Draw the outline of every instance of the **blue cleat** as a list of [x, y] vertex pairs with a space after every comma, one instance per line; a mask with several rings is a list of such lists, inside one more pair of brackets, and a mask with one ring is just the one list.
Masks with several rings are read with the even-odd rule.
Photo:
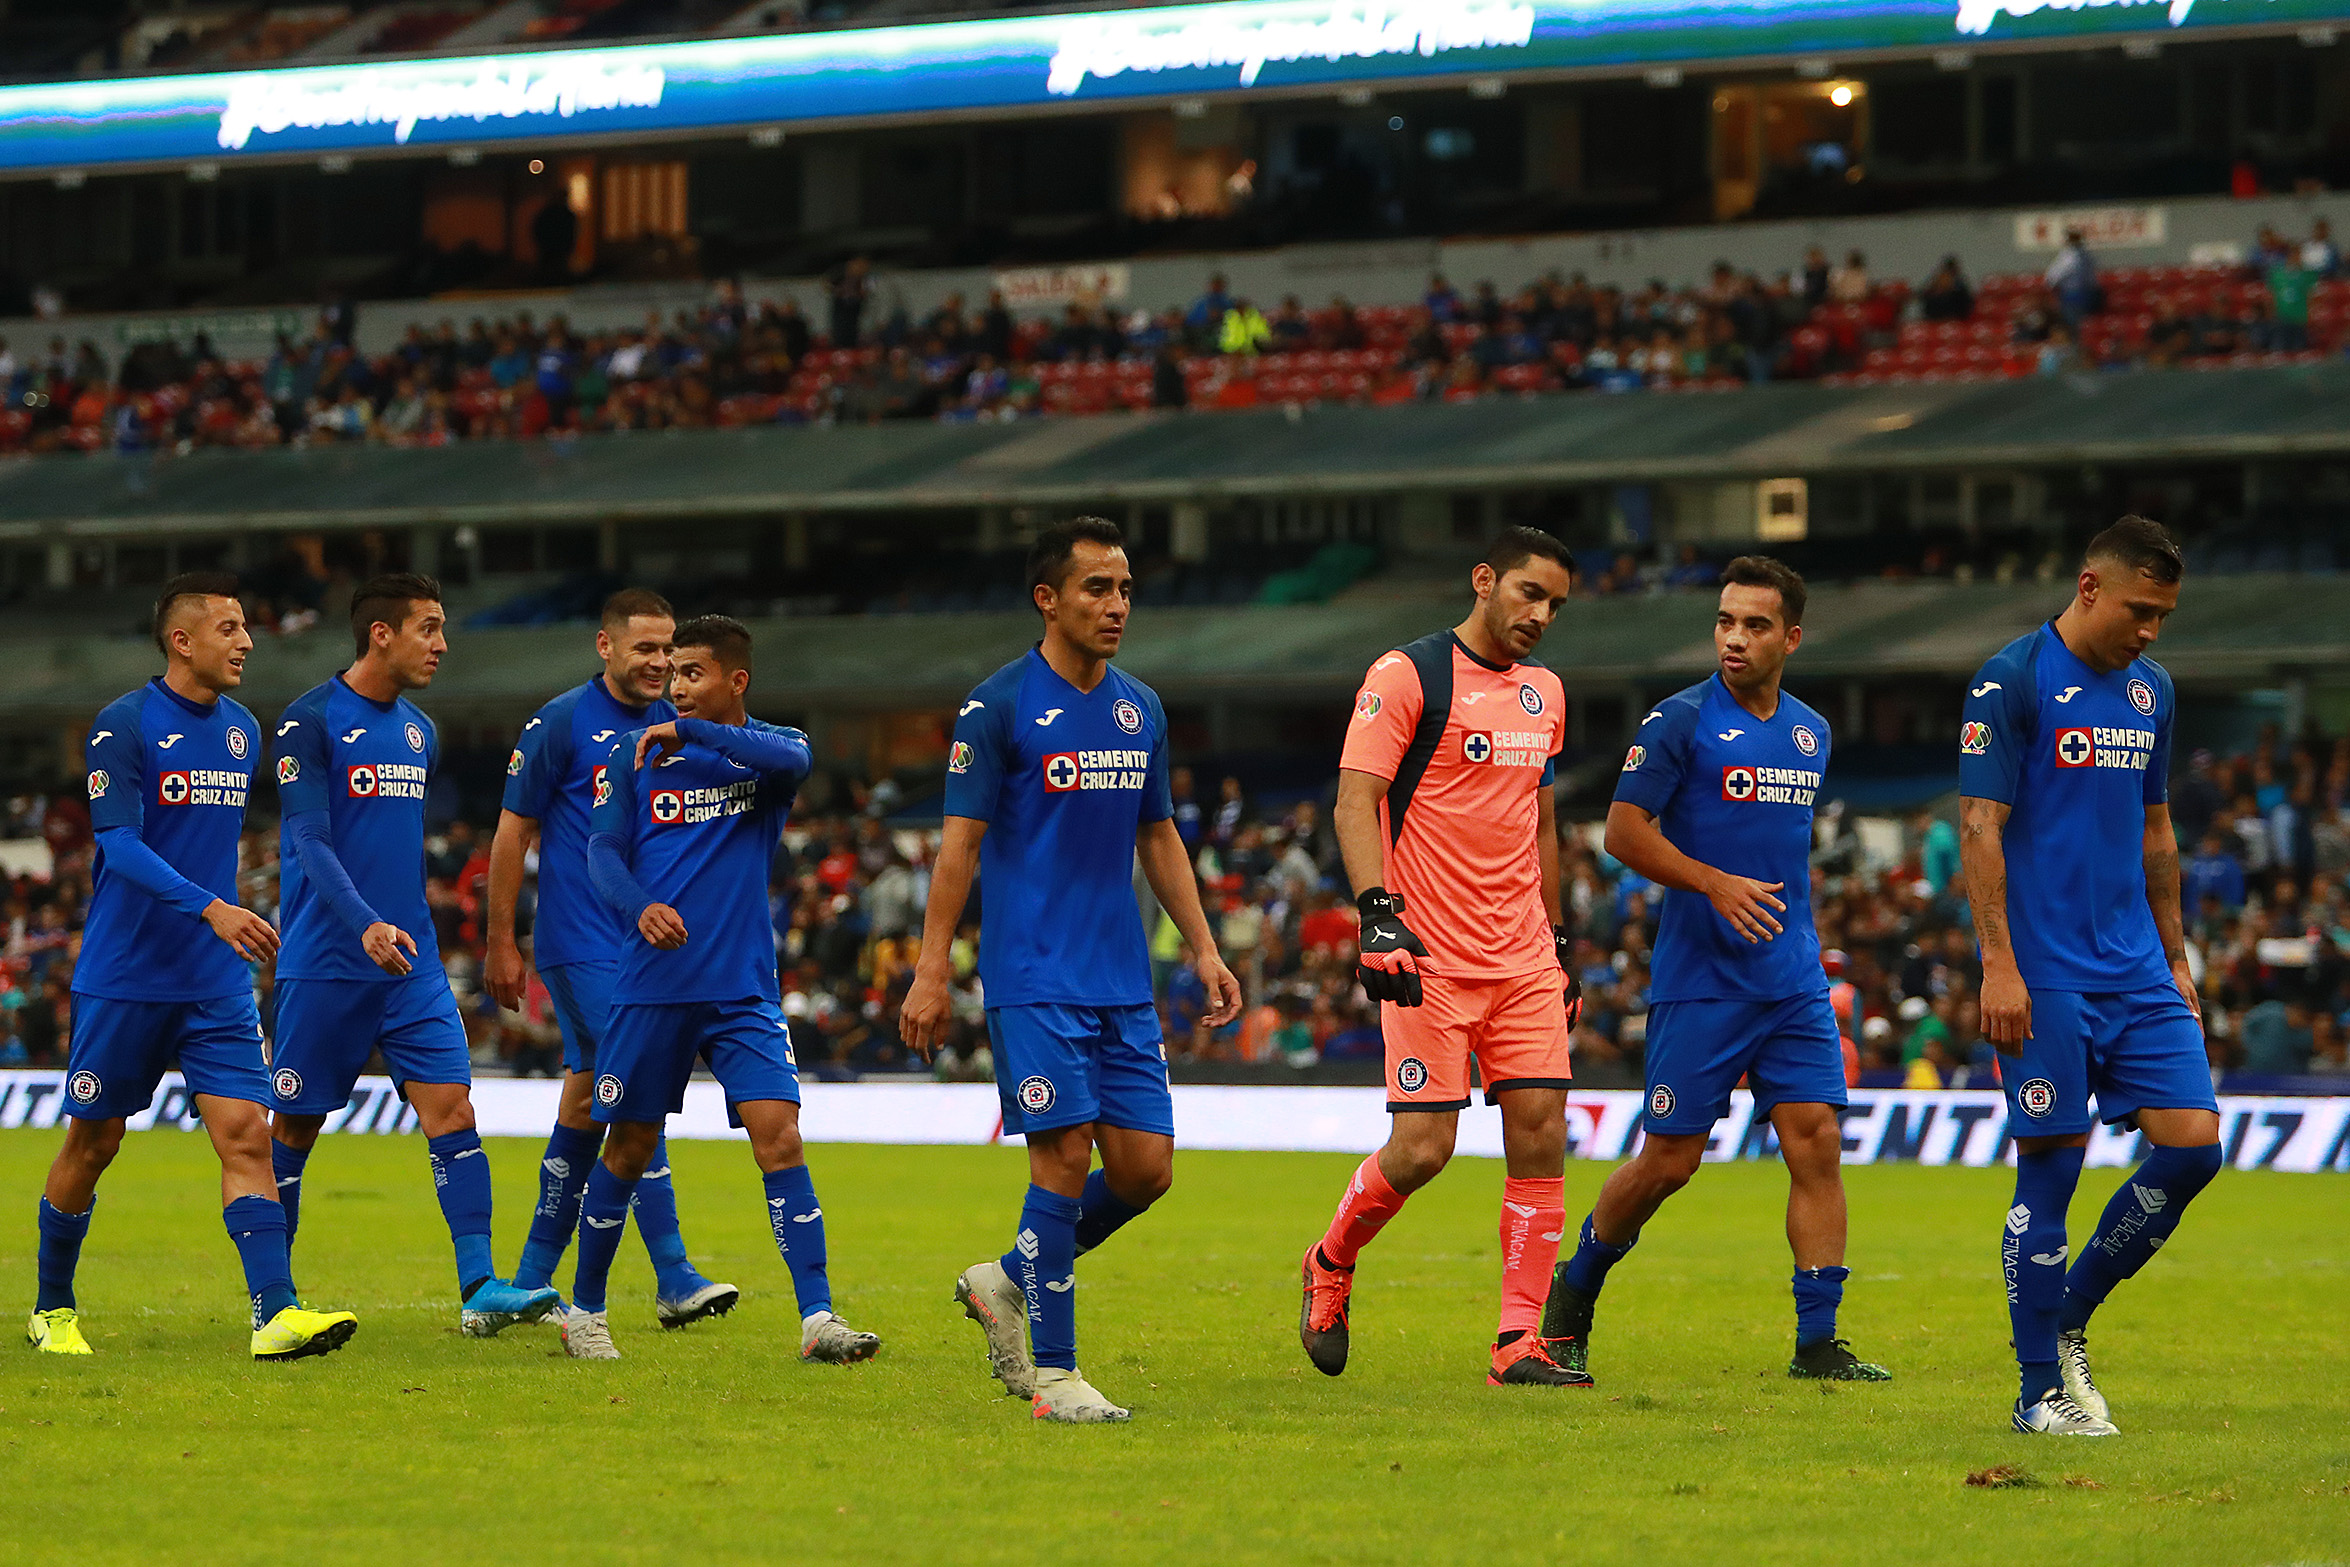
[[732, 1284], [711, 1282], [705, 1279], [698, 1286], [676, 1299], [663, 1295], [656, 1298], [656, 1312], [660, 1325], [665, 1329], [681, 1329], [693, 1322], [728, 1313], [739, 1302], [740, 1290]]
[[461, 1333], [468, 1337], [490, 1338], [510, 1326], [540, 1322], [561, 1306], [560, 1294], [553, 1286], [525, 1289], [494, 1277], [481, 1283], [464, 1302], [460, 1322]]

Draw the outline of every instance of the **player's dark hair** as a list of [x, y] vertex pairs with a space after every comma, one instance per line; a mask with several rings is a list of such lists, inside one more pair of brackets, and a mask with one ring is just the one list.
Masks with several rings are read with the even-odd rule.
[[689, 620], [678, 626], [674, 638], [674, 649], [707, 648], [728, 671], [751, 668], [752, 636], [740, 621], [726, 615], [706, 614]]
[[369, 650], [373, 625], [387, 624], [395, 633], [403, 626], [417, 603], [440, 603], [443, 589], [434, 577], [418, 573], [389, 573], [369, 579], [358, 588], [352, 600], [350, 619], [358, 657], [364, 657]]
[[1511, 526], [1502, 530], [1493, 543], [1484, 561], [1498, 579], [1530, 559], [1540, 557], [1557, 563], [1573, 577], [1574, 561], [1566, 546], [1553, 535], [1543, 530], [1526, 526]]
[[2179, 546], [2159, 523], [2135, 514], [2124, 516], [2091, 539], [2084, 553], [2084, 564], [2104, 559], [2150, 576], [2156, 583], [2175, 584], [2183, 580], [2184, 562]]
[[232, 573], [221, 571], [198, 571], [179, 574], [166, 582], [155, 604], [152, 623], [153, 637], [160, 651], [168, 652], [165, 636], [170, 618], [181, 601], [192, 598], [225, 597], [235, 599], [240, 596], [239, 579]]
[[1040, 530], [1030, 550], [1027, 563], [1031, 597], [1036, 586], [1050, 586], [1057, 592], [1065, 581], [1078, 542], [1091, 542], [1112, 548], [1124, 548], [1125, 541], [1122, 529], [1114, 521], [1096, 516], [1081, 516], [1049, 525]]
[[1734, 558], [1723, 568], [1722, 584], [1772, 588], [1779, 593], [1785, 625], [1791, 628], [1800, 626], [1807, 598], [1806, 585], [1801, 575], [1777, 559], [1759, 554]]
[[638, 617], [676, 619], [674, 608], [662, 595], [647, 589], [631, 588], [615, 592], [604, 602], [600, 617], [600, 628], [610, 631], [624, 627], [629, 620]]

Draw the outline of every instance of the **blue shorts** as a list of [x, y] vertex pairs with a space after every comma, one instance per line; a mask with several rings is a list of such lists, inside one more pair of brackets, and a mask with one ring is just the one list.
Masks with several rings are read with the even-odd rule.
[[1175, 1129], [1160, 1020], [1152, 1005], [1104, 1007], [1036, 1004], [991, 1008], [986, 1012], [1006, 1136], [1099, 1122], [1115, 1127], [1172, 1136]]
[[2157, 990], [2100, 994], [2031, 990], [2031, 1037], [2023, 1041], [2021, 1055], [1997, 1057], [2003, 1090], [2009, 1099], [2009, 1136], [2068, 1136], [2091, 1130], [2090, 1095], [2096, 1096], [2096, 1118], [2111, 1125], [2149, 1107], [2217, 1110], [2203, 1027], [2177, 991], [2167, 984]]
[[466, 1035], [453, 994], [435, 959], [406, 979], [374, 982], [294, 978], [278, 982], [275, 1044], [269, 1059], [273, 1109], [288, 1114], [323, 1115], [344, 1109], [373, 1050], [381, 1048], [391, 1076], [400, 1084], [471, 1084], [471, 1061]]
[[683, 1108], [685, 1090], [697, 1058], [705, 1060], [724, 1089], [729, 1105], [762, 1100], [801, 1101], [796, 1059], [779, 1004], [761, 997], [719, 1002], [614, 1004], [602, 1038], [591, 1113], [598, 1122], [658, 1123]]
[[583, 961], [540, 971], [563, 1035], [564, 1063], [567, 1073], [592, 1073], [597, 1068], [598, 1046], [609, 1020], [611, 996], [618, 972], [618, 963]]
[[105, 1120], [125, 1117], [149, 1108], [164, 1073], [176, 1062], [191, 1093], [267, 1104], [269, 1100], [262, 1031], [255, 999], [249, 994], [191, 1002], [112, 999], [79, 994], [74, 995], [64, 1113], [80, 1119]]
[[1649, 1014], [1645, 1053], [1646, 1110], [1643, 1129], [1654, 1135], [1706, 1134], [1729, 1109], [1732, 1092], [1742, 1078], [1748, 1079], [1758, 1119], [1781, 1103], [1847, 1104], [1842, 1041], [1826, 989], [1773, 1001], [1691, 1001], [1656, 1003]]

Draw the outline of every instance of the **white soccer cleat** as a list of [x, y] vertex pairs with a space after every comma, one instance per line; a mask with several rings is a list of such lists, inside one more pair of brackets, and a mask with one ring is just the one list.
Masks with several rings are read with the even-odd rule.
[[1080, 1371], [1038, 1366], [1035, 1370], [1035, 1388], [1032, 1399], [1033, 1419], [1058, 1423], [1121, 1423], [1131, 1420], [1131, 1411], [1114, 1404], [1084, 1379]]
[[622, 1357], [611, 1337], [607, 1311], [586, 1311], [571, 1307], [559, 1315], [559, 1331], [566, 1354], [575, 1359], [616, 1360]]
[[2058, 1358], [2063, 1387], [2067, 1396], [2086, 1413], [2110, 1424], [2110, 1410], [2106, 1400], [2096, 1386], [2092, 1376], [2087, 1352], [2085, 1330], [2061, 1331], [2058, 1338]]
[[956, 1281], [955, 1298], [969, 1318], [979, 1325], [985, 1337], [989, 1372], [1001, 1382], [1007, 1396], [1030, 1398], [1035, 1395], [1037, 1370], [1031, 1357], [1025, 1295], [996, 1260], [990, 1259], [966, 1269]]
[[801, 1355], [802, 1360], [832, 1364], [853, 1364], [873, 1358], [882, 1343], [877, 1335], [852, 1329], [837, 1315], [829, 1311], [820, 1311], [803, 1320]]
[[2089, 1413], [2064, 1392], [2050, 1392], [2036, 1403], [2026, 1407], [2019, 1401], [2013, 1412], [2013, 1426], [2020, 1433], [2086, 1437], [2099, 1437], [2119, 1435], [2118, 1427], [2108, 1420]]
[[675, 1330], [708, 1317], [725, 1315], [739, 1302], [740, 1292], [736, 1286], [724, 1283], [707, 1283], [681, 1299], [656, 1298], [657, 1317], [661, 1328]]

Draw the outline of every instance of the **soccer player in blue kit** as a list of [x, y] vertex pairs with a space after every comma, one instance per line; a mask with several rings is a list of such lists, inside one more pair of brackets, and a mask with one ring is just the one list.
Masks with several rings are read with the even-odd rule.
[[289, 1237], [298, 1229], [300, 1183], [326, 1116], [344, 1107], [371, 1053], [378, 1047], [425, 1134], [434, 1185], [454, 1246], [463, 1333], [479, 1338], [548, 1315], [559, 1302], [554, 1289], [520, 1290], [495, 1274], [491, 1245], [492, 1186], [470, 1099], [471, 1062], [464, 1028], [437, 950], [419, 954], [417, 934], [434, 941], [425, 894], [425, 796], [438, 751], [433, 723], [403, 693], [428, 686], [447, 647], [439, 585], [428, 576], [396, 574], [369, 579], [356, 591], [350, 612], [357, 653], [351, 666], [291, 703], [276, 729], [276, 773], [281, 811], [281, 949], [277, 965], [277, 1024], [270, 1082], [275, 1113], [272, 1154]]
[[1189, 856], [1172, 819], [1165, 711], [1150, 688], [1114, 668], [1134, 583], [1116, 524], [1090, 516], [1041, 529], [1028, 557], [1033, 601], [1045, 620], [1042, 641], [979, 685], [962, 708], [949, 758], [944, 823], [915, 978], [901, 1012], [905, 1040], [927, 1056], [939, 1043], [949, 1010], [950, 949], [977, 871], [985, 904], [979, 961], [1006, 1135], [1025, 1135], [1031, 1177], [1012, 1251], [964, 1270], [955, 1296], [985, 1335], [991, 1371], [1043, 1421], [1102, 1424], [1130, 1418], [1082, 1377], [1075, 1358], [1074, 1261], [1161, 1197], [1172, 1183], [1173, 1105], [1132, 872], [1138, 856], [1153, 892], [1189, 944], [1210, 1002], [1205, 1021], [1218, 1026], [1238, 1014], [1240, 987], [1217, 956]]
[[100, 1177], [120, 1150], [127, 1115], [147, 1108], [164, 1073], [175, 1060], [221, 1161], [224, 1221], [242, 1260], [254, 1318], [250, 1352], [256, 1360], [290, 1360], [337, 1350], [357, 1330], [355, 1316], [300, 1308], [290, 1274], [288, 1229], [270, 1168], [266, 1068], [249, 964], [265, 961], [279, 949], [275, 928], [235, 902], [239, 845], [250, 781], [261, 754], [260, 725], [232, 697], [253, 644], [231, 575], [193, 572], [165, 584], [152, 623], [167, 671], [99, 712], [87, 742], [89, 808], [97, 843], [95, 888], [73, 981], [73, 1024], [66, 1084], [67, 1131], [38, 1208], [38, 1294], [26, 1337], [37, 1351], [71, 1355], [92, 1354], [78, 1321], [73, 1279]]
[[[2177, 844], [2168, 807], [2167, 776], [2176, 700], [2171, 678], [2146, 655], [2178, 601], [2184, 566], [2178, 547], [2157, 523], [2129, 515], [2090, 540], [2069, 607], [1992, 657], [1969, 688], [1961, 733], [1962, 863], [1983, 961], [1983, 1029], [1998, 1051], [2018, 1174], [2001, 1237], [2002, 1268], [2022, 1381], [2012, 1423], [2020, 1432], [2102, 1437], [2118, 1431], [2090, 1373], [2085, 1328], [2110, 1291], [2146, 1264], [2224, 1162], [2198, 998], [2186, 959]], [[2092, 1125], [2091, 1095], [2097, 1120], [2137, 1127], [2151, 1151], [2116, 1193], [2067, 1274], [2067, 1216]]]
[[1837, 1111], [1847, 1103], [1843, 1056], [1810, 905], [1810, 858], [1814, 804], [1830, 754], [1830, 729], [1818, 713], [1780, 688], [1786, 660], [1800, 645], [1806, 588], [1799, 574], [1770, 557], [1746, 556], [1728, 563], [1714, 623], [1717, 674], [1663, 701], [1639, 726], [1606, 820], [1607, 852], [1666, 890], [1653, 960], [1642, 1147], [1606, 1180], [1572, 1257], [1556, 1267], [1542, 1331], [1559, 1363], [1585, 1370], [1594, 1309], [1605, 1280], [1664, 1201], [1694, 1178], [1713, 1130], [1743, 1077], [1777, 1136], [1791, 1177], [1787, 1221], [1797, 1322], [1790, 1377], [1840, 1381], [1884, 1381], [1891, 1373], [1856, 1357], [1835, 1329], [1844, 1288], [1847, 1220]]
[[680, 1110], [696, 1058], [708, 1061], [761, 1169], [773, 1235], [798, 1297], [801, 1359], [842, 1365], [870, 1359], [881, 1345], [877, 1335], [855, 1330], [833, 1309], [823, 1217], [803, 1155], [797, 1067], [781, 1008], [768, 893], [772, 865], [792, 802], [813, 761], [805, 735], [747, 717], [751, 636], [738, 621], [712, 614], [676, 628], [672, 694], [679, 717], [621, 736], [591, 776], [590, 873], [598, 893], [634, 927], [621, 958], [597, 1063], [592, 1115], [607, 1126], [602, 1157], [590, 1170], [582, 1205], [574, 1299], [561, 1319], [565, 1350], [576, 1359], [616, 1359], [606, 1308], [607, 1281], [631, 1200], [661, 1143], [664, 1118]]
[[[551, 700], [526, 723], [510, 758], [504, 803], [489, 859], [486, 990], [503, 1007], [520, 1009], [533, 960], [545, 983], [563, 1034], [565, 1071], [556, 1123], [541, 1162], [540, 1195], [513, 1282], [524, 1289], [547, 1285], [576, 1229], [589, 1169], [601, 1150], [604, 1132], [591, 1116], [591, 1088], [621, 951], [635, 935], [592, 887], [587, 858], [594, 776], [618, 734], [674, 719], [677, 710], [661, 698], [669, 679], [675, 616], [667, 600], [639, 588], [616, 593], [604, 604], [595, 643], [604, 667], [594, 679]], [[667, 1329], [728, 1312], [740, 1297], [736, 1286], [705, 1279], [686, 1258], [664, 1139], [636, 1189], [631, 1211], [656, 1269], [656, 1319]], [[535, 838], [539, 869], [533, 951], [526, 961], [516, 938], [516, 910], [527, 854]]]

